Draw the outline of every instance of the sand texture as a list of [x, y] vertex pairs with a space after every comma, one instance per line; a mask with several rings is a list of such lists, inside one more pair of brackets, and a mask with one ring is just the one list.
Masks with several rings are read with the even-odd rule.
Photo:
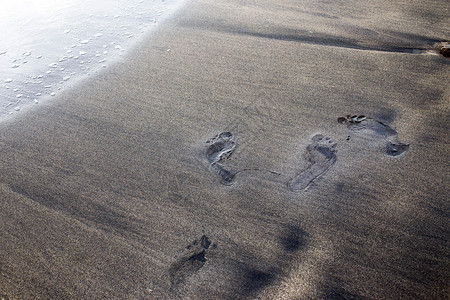
[[354, 1], [192, 0], [123, 61], [100, 74], [0, 126], [0, 296], [5, 299], [448, 299], [450, 278], [449, 157], [450, 59], [440, 55], [437, 44], [450, 40], [448, 1]]

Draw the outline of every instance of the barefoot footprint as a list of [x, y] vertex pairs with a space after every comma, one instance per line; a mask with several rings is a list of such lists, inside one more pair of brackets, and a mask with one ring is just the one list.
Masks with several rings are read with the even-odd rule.
[[305, 156], [309, 163], [308, 167], [293, 177], [289, 183], [289, 188], [293, 191], [307, 190], [313, 182], [327, 172], [336, 161], [336, 154], [337, 150], [335, 149], [336, 145], [330, 138], [326, 138], [319, 134], [312, 138], [313, 143], [306, 147]]
[[230, 132], [222, 132], [208, 143], [213, 143], [206, 149], [206, 157], [210, 165], [211, 169], [221, 177], [221, 183], [227, 185], [231, 185], [234, 178], [234, 174], [223, 165], [223, 162], [230, 157], [233, 153], [235, 149], [236, 145]]
[[337, 119], [339, 123], [347, 125], [350, 130], [357, 132], [364, 131], [368, 131], [376, 135], [387, 139], [387, 143], [385, 149], [386, 154], [393, 156], [398, 156], [406, 152], [409, 148], [409, 144], [405, 144], [398, 141], [397, 135], [397, 131], [385, 124], [379, 121], [370, 118], [366, 118], [364, 115], [356, 116], [347, 115], [346, 117], [340, 117]]
[[175, 263], [173, 263], [169, 270], [171, 288], [172, 292], [176, 292], [179, 286], [185, 283], [189, 277], [193, 275], [201, 269], [209, 259], [208, 255], [211, 250], [217, 248], [216, 244], [212, 244], [211, 240], [205, 235], [202, 235], [199, 240], [195, 240], [190, 244], [186, 248], [186, 253], [179, 258]]

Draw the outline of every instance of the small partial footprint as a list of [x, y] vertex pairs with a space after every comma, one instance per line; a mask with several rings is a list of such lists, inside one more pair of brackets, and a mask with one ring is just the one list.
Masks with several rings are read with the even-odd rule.
[[346, 124], [350, 130], [355, 131], [368, 131], [376, 135], [381, 136], [388, 138], [397, 135], [397, 131], [393, 129], [387, 125], [379, 121], [374, 120], [363, 115], [358, 116], [354, 115], [354, 116], [347, 115], [347, 117], [339, 117], [338, 122], [342, 124]]
[[193, 202], [197, 199], [201, 185], [200, 181], [195, 177], [188, 173], [179, 173], [174, 176], [173, 180], [169, 181], [167, 187], [167, 198], [173, 203], [177, 205], [186, 205]]
[[397, 143], [393, 143], [389, 141], [387, 144], [386, 149], [386, 154], [387, 154], [391, 156], [398, 156], [402, 154], [408, 150], [409, 148], [409, 144], [404, 144], [399, 142]]
[[289, 186], [292, 191], [300, 191], [308, 189], [314, 181], [326, 173], [333, 165], [337, 160], [336, 154], [337, 150], [335, 149], [336, 145], [330, 138], [326, 138], [320, 134], [314, 136], [312, 139], [313, 143], [307, 146], [305, 156], [309, 163], [309, 166], [304, 170], [300, 172], [289, 182]]
[[179, 286], [185, 283], [189, 277], [193, 275], [201, 269], [209, 259], [209, 252], [216, 248], [216, 244], [212, 244], [211, 240], [205, 235], [202, 235], [200, 239], [194, 241], [186, 247], [186, 253], [179, 258], [175, 263], [173, 263], [169, 270], [171, 288], [172, 292], [176, 292]]
[[209, 163], [211, 168], [215, 173], [219, 175], [221, 179], [221, 183], [227, 185], [231, 185], [233, 181], [235, 174], [228, 169], [223, 165], [224, 161], [230, 157], [233, 153], [235, 149], [236, 145], [230, 132], [222, 132], [207, 143], [211, 143], [206, 150], [206, 157]]
[[347, 125], [350, 130], [357, 132], [362, 132], [367, 131], [378, 136], [386, 139], [387, 143], [385, 149], [385, 153], [391, 156], [398, 156], [406, 152], [409, 148], [409, 144], [405, 144], [398, 141], [397, 135], [397, 131], [389, 126], [379, 121], [369, 118], [367, 118], [363, 115], [358, 116], [356, 115], [348, 115], [345, 117], [340, 117], [337, 119], [339, 123]]

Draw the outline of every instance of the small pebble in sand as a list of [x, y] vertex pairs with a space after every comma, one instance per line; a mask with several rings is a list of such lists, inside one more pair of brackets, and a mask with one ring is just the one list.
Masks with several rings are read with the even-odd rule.
[[445, 57], [450, 57], [450, 44], [448, 44], [446, 45], [440, 49], [440, 54], [441, 54]]

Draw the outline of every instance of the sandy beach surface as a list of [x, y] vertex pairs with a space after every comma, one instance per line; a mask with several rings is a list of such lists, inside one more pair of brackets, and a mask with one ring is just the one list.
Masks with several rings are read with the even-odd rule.
[[52, 99], [0, 125], [0, 299], [448, 299], [450, 276], [449, 137], [450, 59], [438, 54], [439, 46], [449, 40], [449, 11], [448, 1], [355, 1], [191, 0], [121, 62]]

